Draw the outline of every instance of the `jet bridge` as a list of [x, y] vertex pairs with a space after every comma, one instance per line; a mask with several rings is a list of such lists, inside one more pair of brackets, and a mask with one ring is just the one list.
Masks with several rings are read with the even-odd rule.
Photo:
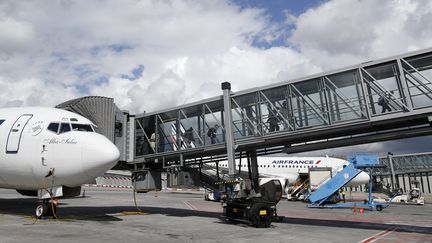
[[[131, 126], [135, 127], [130, 150], [134, 153], [132, 164], [158, 165], [160, 168], [172, 166], [182, 166], [199, 163], [212, 162], [215, 157], [222, 156], [226, 160], [227, 151], [234, 151], [236, 158], [247, 151], [255, 151], [259, 155], [283, 152], [291, 153], [405, 138], [432, 134], [430, 127], [432, 120], [432, 49], [420, 51], [374, 61], [367, 62], [333, 71], [238, 92], [227, 91], [223, 89], [224, 95], [172, 108], [136, 115]], [[231, 119], [225, 119], [230, 114]]]
[[248, 151], [254, 151], [259, 155], [283, 152], [292, 153], [427, 135], [431, 135], [432, 111], [432, 48], [393, 57], [367, 62], [333, 71], [232, 93], [229, 89], [223, 89], [224, 95], [211, 98], [180, 106], [141, 114], [131, 115], [116, 108], [112, 99], [104, 97], [84, 97], [66, 102], [58, 106], [84, 115], [96, 124], [99, 131], [115, 142], [121, 152], [121, 161], [140, 167], [145, 164], [160, 167], [181, 166], [200, 163], [213, 162], [214, 157], [226, 159], [227, 151], [233, 151], [235, 158]]

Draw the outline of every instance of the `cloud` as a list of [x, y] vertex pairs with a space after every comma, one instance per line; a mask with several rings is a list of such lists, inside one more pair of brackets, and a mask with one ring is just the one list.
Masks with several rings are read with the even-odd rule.
[[[1, 1], [0, 9], [0, 79], [9, 82], [2, 93], [14, 91], [17, 96], [3, 95], [9, 99], [0, 100], [0, 106], [33, 104], [29, 100], [35, 99], [33, 103], [50, 106], [63, 102], [66, 98], [87, 95], [103, 95], [113, 97], [120, 107], [134, 112], [151, 111], [215, 96], [221, 95], [220, 82], [230, 81], [234, 91], [270, 84], [356, 63], [366, 60], [429, 47], [432, 43], [432, 4], [427, 1], [391, 0], [381, 1], [378, 9], [374, 0], [330, 0], [294, 17], [289, 10], [282, 10], [286, 18], [277, 23], [269, 17], [270, 12], [262, 8], [252, 7], [240, 7], [233, 2], [208, 0], [200, 1], [120, 1], [108, 0], [101, 4], [97, 1]], [[289, 35], [284, 45], [274, 40]], [[37, 96], [27, 88], [27, 81], [31, 87], [37, 87]], [[10, 83], [23, 84], [11, 86]], [[45, 94], [52, 91], [55, 95]]]
[[[220, 82], [231, 81], [233, 92], [296, 78], [369, 60], [420, 49], [432, 47], [432, 2], [425, 0], [381, 0], [378, 7], [376, 0], [328, 0], [302, 13], [293, 13], [288, 9], [281, 10], [285, 19], [271, 18], [271, 11], [262, 7], [238, 6], [234, 1], [198, 0], [135, 1], [131, 0], [82, 1], [67, 0], [58, 1], [4, 0], [0, 4], [0, 106], [25, 106], [30, 105], [53, 106], [66, 100], [86, 95], [100, 95], [113, 97], [120, 108], [136, 113], [147, 112], [221, 95]], [[377, 144], [360, 147], [364, 150], [380, 148]], [[402, 151], [402, 146], [391, 144]]]
[[315, 64], [325, 69], [332, 69], [358, 63], [367, 60], [386, 57], [432, 46], [432, 2], [425, 0], [414, 1], [410, 0], [390, 0], [380, 1], [378, 8], [375, 0], [331, 0], [298, 16], [295, 22], [295, 29], [290, 37], [289, 42], [297, 47], [304, 56], [312, 59]]
[[[32, 1], [4, 1], [0, 4], [1, 28], [13, 32], [8, 39], [0, 40], [0, 51], [9, 58], [0, 60], [0, 77], [17, 82], [22, 82], [31, 79], [43, 86], [51, 85], [50, 89], [58, 88], [57, 93], [62, 93], [64, 88], [74, 90], [75, 95], [100, 95], [113, 96], [121, 108], [133, 111], [154, 110], [169, 105], [177, 105], [181, 102], [187, 102], [221, 94], [219, 89], [206, 89], [207, 86], [219, 87], [221, 81], [230, 81], [237, 90], [270, 83], [281, 77], [285, 78], [303, 74], [297, 70], [320, 70], [289, 48], [279, 48], [261, 49], [253, 46], [254, 41], [268, 39], [279, 31], [270, 22], [262, 9], [254, 8], [242, 8], [228, 1], [108, 1], [102, 5], [95, 1], [44, 1], [36, 3]], [[64, 97], [53, 96], [52, 99], [38, 101], [51, 106], [64, 101]], [[24, 105], [31, 94], [16, 86], [15, 91], [28, 96], [17, 99]], [[158, 102], [153, 102], [160, 98], [160, 94], [177, 98]], [[291, 60], [296, 60], [296, 69], [288, 69]], [[168, 74], [172, 77], [169, 82], [164, 79]], [[142, 97], [146, 97], [146, 102], [142, 102]], [[169, 89], [164, 85], [170, 85]]]
[[30, 24], [25, 22], [20, 22], [13, 19], [7, 17], [3, 18], [0, 17], [0, 58], [6, 60], [10, 58], [14, 53], [24, 51], [30, 44], [33, 39], [33, 32], [32, 28]]
[[46, 106], [46, 104], [51, 102], [54, 100], [67, 100], [77, 96], [78, 94], [77, 90], [72, 87], [65, 87], [61, 84], [43, 82], [39, 79], [30, 79], [13, 80], [7, 79], [0, 77], [0, 87], [2, 87], [1, 91], [0, 102], [4, 107], [29, 106]]

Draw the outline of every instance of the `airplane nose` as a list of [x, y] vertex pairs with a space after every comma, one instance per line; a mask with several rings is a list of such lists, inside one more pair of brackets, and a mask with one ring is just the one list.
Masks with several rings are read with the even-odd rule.
[[360, 172], [353, 180], [353, 184], [356, 185], [354, 186], [361, 185], [368, 183], [370, 178], [368, 174], [365, 172], [364, 171]]
[[367, 173], [363, 171], [359, 174], [360, 178], [361, 181], [365, 181], [366, 184], [368, 182], [370, 178], [369, 174], [367, 174]]
[[109, 140], [105, 137], [99, 134], [93, 133], [91, 138], [87, 139], [85, 146], [83, 146], [82, 158], [82, 162], [83, 172], [87, 175], [91, 177], [96, 177], [102, 174], [113, 167], [116, 164], [120, 157], [120, 152], [116, 146]]

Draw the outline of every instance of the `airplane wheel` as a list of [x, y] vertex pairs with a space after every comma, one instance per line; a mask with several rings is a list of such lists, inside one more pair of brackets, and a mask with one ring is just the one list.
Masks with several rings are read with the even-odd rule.
[[40, 219], [48, 215], [49, 211], [49, 209], [47, 205], [48, 204], [41, 202], [43, 203], [39, 203], [36, 208], [35, 214], [38, 219]]
[[47, 210], [48, 210], [47, 214], [50, 216], [55, 216], [56, 218], [57, 212], [57, 206], [54, 204], [48, 203], [47, 206]]
[[382, 211], [383, 209], [384, 208], [380, 205], [377, 205], [376, 208], [377, 211]]

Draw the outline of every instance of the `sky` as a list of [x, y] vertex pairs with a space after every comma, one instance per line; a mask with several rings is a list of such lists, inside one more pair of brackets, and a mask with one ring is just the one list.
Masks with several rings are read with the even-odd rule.
[[1, 0], [0, 8], [0, 107], [27, 106], [52, 106], [73, 98], [89, 95], [99, 95], [113, 97], [120, 108], [136, 113], [153, 111], [220, 95], [220, 82], [231, 81], [233, 91], [239, 91], [347, 66], [370, 60], [421, 49], [432, 47], [432, 2], [428, 0], [380, 0], [378, 6], [376, 0], [165, 0], [158, 1], [140, 0], [57, 0], [25, 1]]

